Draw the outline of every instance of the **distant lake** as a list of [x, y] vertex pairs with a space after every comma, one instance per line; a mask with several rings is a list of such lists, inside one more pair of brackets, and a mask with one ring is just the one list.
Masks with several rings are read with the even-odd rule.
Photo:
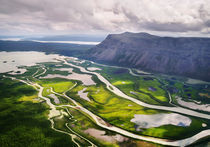
[[53, 59], [60, 57], [58, 56], [60, 55], [52, 54], [46, 55], [46, 54], [42, 52], [37, 52], [31, 51], [27, 52], [0, 52], [0, 73], [2, 73], [10, 71], [18, 71], [18, 66], [31, 66], [37, 64], [35, 63], [45, 62], [49, 62], [53, 61], [55, 62], [57, 61]]

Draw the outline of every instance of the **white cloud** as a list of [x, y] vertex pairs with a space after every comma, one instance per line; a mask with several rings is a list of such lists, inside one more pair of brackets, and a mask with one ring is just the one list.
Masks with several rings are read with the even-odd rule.
[[104, 32], [143, 31], [169, 32], [184, 33], [186, 34], [194, 32], [199, 34], [204, 33], [208, 34], [210, 30], [210, 0], [0, 0], [0, 33], [8, 34], [15, 33], [49, 33], [94, 32]]

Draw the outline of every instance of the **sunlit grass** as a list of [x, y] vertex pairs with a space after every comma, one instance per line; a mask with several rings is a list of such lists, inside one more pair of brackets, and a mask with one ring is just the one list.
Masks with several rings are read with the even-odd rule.
[[70, 92], [67, 94], [71, 97], [76, 100], [80, 103], [85, 107], [86, 107], [94, 113], [95, 113], [103, 118], [108, 122], [114, 125], [131, 131], [135, 131], [134, 123], [129, 121], [134, 117], [135, 114], [155, 114], [160, 112], [162, 111], [150, 109], [145, 109], [145, 107], [138, 105], [137, 104], [133, 102], [117, 96], [106, 89], [104, 85], [96, 86], [90, 86], [85, 88], [87, 88], [86, 92], [88, 92], [88, 97], [92, 100], [89, 102], [87, 101], [82, 99], [78, 96], [77, 92], [85, 87], [81, 85], [79, 85]]
[[21, 101], [30, 101], [34, 103], [38, 103], [39, 101], [39, 99], [37, 99], [38, 97], [36, 94], [35, 95], [27, 96], [25, 96], [25, 95], [19, 98], [18, 100]]
[[74, 82], [68, 80], [66, 81], [63, 79], [58, 79], [54, 78], [56, 79], [46, 79], [41, 81], [41, 85], [46, 88], [51, 88], [51, 86], [53, 90], [58, 93], [62, 93], [66, 91], [74, 85]]
[[[168, 98], [166, 96], [167, 92], [166, 94], [166, 91], [160, 88], [161, 84], [159, 83], [157, 79], [149, 80], [143, 80], [143, 78], [140, 78], [139, 81], [139, 90], [144, 92], [147, 93], [151, 94], [152, 96], [163, 102], [168, 102]], [[149, 90], [149, 88], [154, 88], [157, 90]]]
[[131, 81], [125, 81], [127, 80], [123, 81], [124, 80], [120, 81], [117, 81], [112, 83], [112, 84], [117, 86], [118, 85], [131, 85], [135, 82]]

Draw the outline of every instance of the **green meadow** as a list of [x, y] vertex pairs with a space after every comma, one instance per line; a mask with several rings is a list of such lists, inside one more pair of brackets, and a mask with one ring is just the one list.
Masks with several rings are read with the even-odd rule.
[[[147, 108], [139, 105], [131, 101], [116, 95], [107, 89], [105, 84], [100, 81], [95, 75], [91, 75], [96, 85], [85, 86], [81, 81], [59, 78], [54, 78], [44, 79], [43, 77], [49, 74], [59, 74], [65, 76], [72, 73], [59, 70], [59, 68], [71, 68], [75, 73], [84, 74], [79, 69], [63, 64], [62, 62], [58, 63], [48, 62], [50, 63], [41, 63], [35, 66], [27, 67], [21, 67], [28, 69], [25, 73], [17, 75], [4, 74], [4, 75], [39, 84], [43, 87], [42, 95], [50, 100], [52, 104], [56, 106], [56, 109], [69, 115], [58, 116], [52, 119], [54, 122], [54, 128], [77, 136], [73, 138], [69, 135], [55, 131], [51, 128], [51, 124], [48, 119], [49, 107], [44, 100], [38, 98], [38, 91], [32, 87], [17, 81], [7, 78], [3, 78], [0, 74], [0, 126], [0, 146], [57, 146], [59, 141], [59, 146], [76, 146], [77, 143], [81, 146], [90, 146], [92, 143], [99, 146], [135, 146], [142, 145], [160, 146], [158, 145], [129, 138], [127, 141], [119, 142], [112, 142], [104, 140], [87, 133], [89, 128], [105, 132], [106, 137], [114, 137], [117, 133], [99, 127], [91, 117], [76, 107], [74, 103], [64, 95], [64, 93], [83, 107], [100, 117], [110, 125], [118, 127], [136, 134], [166, 139], [174, 140], [181, 139], [192, 136], [202, 130], [209, 129], [210, 122], [204, 119], [188, 116], [192, 121], [189, 127], [175, 126], [170, 124], [152, 128], [142, 129], [139, 131], [136, 130], [136, 124], [131, 121], [135, 114], [149, 115], [163, 113], [171, 113], [171, 112]], [[100, 68], [101, 70], [96, 71], [106, 78], [110, 83], [118, 88], [126, 94], [143, 102], [155, 105], [172, 106], [169, 102], [169, 92], [172, 98], [172, 103], [178, 105], [175, 96], [181, 96], [185, 101], [200, 100], [204, 103], [208, 103], [204, 95], [209, 93], [209, 88], [202, 85], [193, 85], [187, 84], [178, 79], [161, 75], [143, 76], [145, 75], [134, 76], [130, 74], [128, 69], [102, 66], [98, 65], [94, 65], [89, 62], [83, 62], [80, 66], [85, 68], [92, 67]], [[77, 92], [82, 91], [86, 93], [89, 100], [82, 98]], [[51, 97], [52, 94], [59, 99], [59, 103], [55, 103], [54, 98]], [[202, 127], [202, 124], [207, 124], [207, 127]], [[198, 93], [205, 93], [203, 95]]]
[[33, 99], [37, 97], [37, 91], [33, 88], [22, 83], [18, 82], [5, 78], [0, 78], [0, 121], [0, 146], [5, 147], [18, 147], [29, 146], [33, 147], [38, 146], [58, 146], [58, 144], [61, 146], [74, 146], [74, 145], [69, 136], [61, 133], [58, 133], [51, 129], [50, 123], [47, 119], [48, 110], [48, 106], [44, 103], [40, 103], [40, 102]]
[[[138, 134], [152, 136], [160, 138], [175, 139], [173, 138], [179, 139], [183, 137], [183, 136], [188, 137], [190, 131], [191, 133], [193, 128], [195, 128], [196, 132], [199, 130], [203, 130], [202, 125], [202, 121], [196, 119], [192, 119], [193, 124], [189, 127], [182, 127], [170, 125], [161, 126], [155, 128], [143, 129], [143, 131], [136, 131], [135, 128], [135, 124], [129, 121], [134, 117], [135, 114], [146, 114], [148, 115], [162, 113], [168, 113], [168, 112], [157, 110], [146, 108], [138, 105], [130, 101], [123, 98], [117, 96], [107, 90], [103, 84], [99, 84], [96, 86], [89, 86], [87, 87], [80, 85], [77, 86], [69, 92], [66, 94], [70, 96], [70, 97], [74, 99], [86, 108], [87, 108], [102, 118], [106, 121], [113, 125], [124, 129]], [[78, 91], [80, 91], [85, 88], [87, 89], [83, 92], [88, 92], [88, 97], [89, 97], [91, 101], [88, 101], [83, 99], [78, 95]], [[179, 130], [179, 133], [172, 132], [169, 130], [177, 130], [175, 129]], [[184, 134], [180, 138], [180, 133]], [[171, 132], [170, 134], [167, 132]]]

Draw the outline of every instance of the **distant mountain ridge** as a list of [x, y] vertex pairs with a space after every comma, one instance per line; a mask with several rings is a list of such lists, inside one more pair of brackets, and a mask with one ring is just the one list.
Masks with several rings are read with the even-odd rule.
[[94, 46], [92, 45], [72, 44], [66, 43], [45, 43], [30, 41], [6, 41], [0, 40], [0, 51], [33, 51], [44, 52], [48, 54], [54, 53], [57, 54], [68, 56], [76, 56], [76, 57], [80, 56], [84, 54], [86, 50], [87, 50]]
[[180, 75], [210, 81], [210, 38], [188, 37], [181, 37], [177, 38], [171, 37], [162, 37], [153, 35], [146, 33], [134, 33], [126, 32], [121, 34], [112, 34], [108, 35], [104, 41], [92, 48], [88, 52], [88, 56], [87, 58], [95, 61], [105, 63], [124, 66], [131, 67], [139, 69], [143, 69], [147, 71], [169, 74]]
[[54, 35], [56, 36], [51, 36], [37, 37], [25, 38], [25, 40], [32, 40], [47, 41], [79, 41], [94, 42], [100, 42], [104, 40], [105, 38], [105, 36], [103, 35]]

